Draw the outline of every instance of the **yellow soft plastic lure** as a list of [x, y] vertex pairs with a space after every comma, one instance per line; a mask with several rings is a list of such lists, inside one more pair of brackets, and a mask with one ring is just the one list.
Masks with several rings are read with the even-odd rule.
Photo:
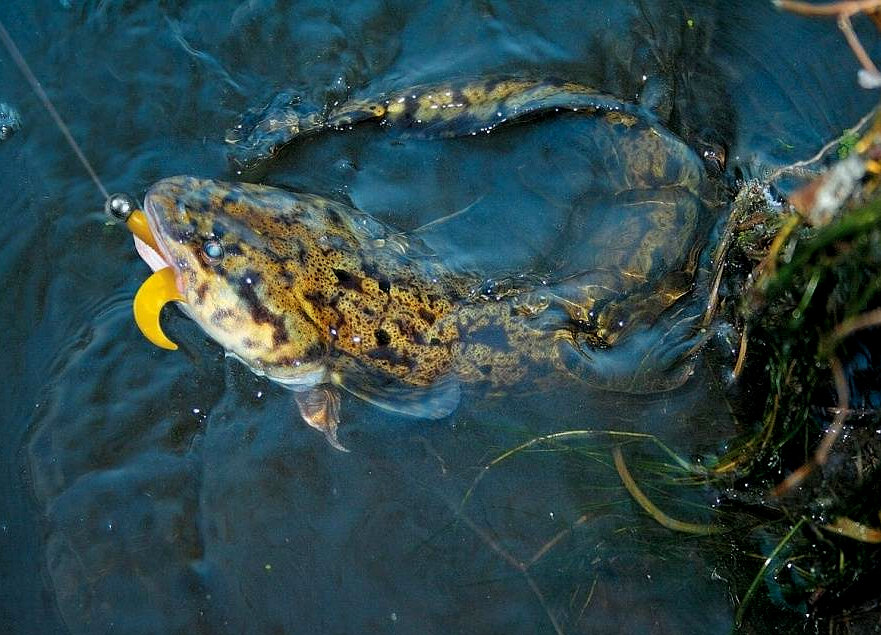
[[174, 272], [171, 267], [166, 267], [155, 272], [142, 284], [135, 296], [133, 306], [135, 321], [142, 333], [149, 341], [162, 348], [170, 350], [177, 350], [177, 345], [168, 338], [161, 329], [160, 318], [161, 308], [170, 301], [185, 301], [177, 288]]
[[[162, 307], [170, 301], [184, 301], [185, 299], [178, 290], [173, 269], [167, 267], [155, 271], [140, 287], [134, 298], [133, 308], [136, 324], [147, 339], [159, 347], [169, 350], [177, 350], [177, 345], [167, 337], [161, 329], [160, 318]], [[148, 225], [146, 215], [140, 210], [134, 210], [126, 221], [126, 225], [132, 233], [158, 253], [159, 249]]]
[[158, 253], [159, 249], [149, 228], [147, 218], [144, 212], [140, 210], [133, 211], [125, 222], [129, 230], [136, 236]]

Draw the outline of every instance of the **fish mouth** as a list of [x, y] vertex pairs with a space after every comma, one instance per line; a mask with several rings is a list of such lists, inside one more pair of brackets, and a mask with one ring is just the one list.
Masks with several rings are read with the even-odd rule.
[[136, 235], [132, 235], [137, 252], [142, 259], [154, 272], [172, 265], [158, 252]]
[[153, 192], [159, 186], [163, 186], [161, 181], [145, 195], [144, 212], [134, 212], [127, 223], [132, 232], [137, 252], [154, 273], [140, 286], [134, 298], [133, 309], [136, 323], [144, 336], [159, 347], [169, 350], [177, 350], [177, 345], [166, 336], [162, 330], [160, 322], [161, 309], [170, 301], [185, 302], [180, 271], [164, 240], [165, 234], [161, 225], [162, 217], [161, 199], [172, 200], [175, 198]]
[[187, 189], [187, 183], [188, 177], [171, 177], [157, 182], [149, 189], [145, 195], [143, 207], [150, 233], [157, 247], [154, 248], [136, 235], [135, 240], [137, 251], [153, 271], [166, 267], [172, 267], [179, 278], [180, 266], [178, 259], [174, 257], [166, 242], [169, 236], [173, 236], [170, 217], [174, 210], [176, 203]]

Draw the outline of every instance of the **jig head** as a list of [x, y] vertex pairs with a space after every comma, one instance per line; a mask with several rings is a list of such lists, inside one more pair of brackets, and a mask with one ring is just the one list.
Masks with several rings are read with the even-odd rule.
[[[144, 336], [155, 345], [168, 350], [177, 350], [177, 345], [166, 336], [162, 330], [160, 322], [160, 315], [163, 306], [171, 301], [184, 302], [184, 298], [178, 289], [173, 269], [169, 266], [157, 270], [140, 286], [134, 298], [133, 307], [135, 321]], [[104, 210], [113, 218], [123, 221], [134, 236], [142, 241], [157, 253], [161, 254], [154, 236], [150, 230], [145, 213], [137, 207], [134, 199], [124, 194], [115, 194], [108, 197]]]

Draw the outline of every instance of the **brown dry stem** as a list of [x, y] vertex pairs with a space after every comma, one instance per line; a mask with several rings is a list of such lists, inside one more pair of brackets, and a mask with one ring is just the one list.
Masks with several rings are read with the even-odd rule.
[[846, 338], [861, 330], [881, 326], [881, 309], [876, 309], [844, 320], [833, 329], [822, 347], [829, 359], [829, 365], [837, 392], [838, 404], [833, 422], [826, 432], [812, 459], [805, 463], [774, 488], [773, 492], [775, 496], [783, 495], [804, 481], [812, 472], [815, 467], [824, 465], [834, 444], [841, 434], [846, 420], [852, 412], [849, 407], [850, 395], [844, 371], [839, 359], [833, 352], [836, 346]]
[[807, 16], [814, 16], [837, 17], [837, 23], [845, 38], [864, 71], [876, 80], [881, 79], [881, 73], [871, 59], [854, 31], [851, 20], [855, 15], [862, 14], [867, 15], [878, 28], [879, 22], [879, 12], [881, 12], [881, 0], [848, 0], [823, 4], [815, 4], [794, 0], [774, 0], [774, 4], [779, 8], [797, 14]]
[[852, 520], [846, 517], [840, 517], [832, 523], [823, 526], [823, 529], [854, 540], [871, 544], [881, 544], [881, 530]]

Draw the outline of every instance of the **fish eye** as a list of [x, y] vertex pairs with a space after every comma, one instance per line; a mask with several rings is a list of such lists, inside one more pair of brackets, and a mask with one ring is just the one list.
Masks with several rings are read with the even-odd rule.
[[702, 156], [705, 166], [712, 176], [719, 176], [725, 172], [727, 161], [727, 151], [724, 145], [718, 144], [711, 144], [707, 143], [702, 149]]
[[207, 264], [212, 265], [218, 264], [223, 257], [224, 251], [220, 241], [215, 239], [205, 240], [202, 246], [202, 255], [203, 259]]

